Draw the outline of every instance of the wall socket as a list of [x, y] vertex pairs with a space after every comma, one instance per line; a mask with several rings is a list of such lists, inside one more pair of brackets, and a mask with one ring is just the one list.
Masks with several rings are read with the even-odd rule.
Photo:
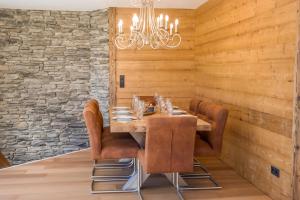
[[279, 178], [280, 176], [280, 169], [274, 166], [271, 166], [271, 174]]

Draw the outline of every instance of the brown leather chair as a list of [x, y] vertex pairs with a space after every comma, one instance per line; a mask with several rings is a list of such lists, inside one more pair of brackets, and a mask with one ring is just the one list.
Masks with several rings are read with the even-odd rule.
[[139, 172], [138, 185], [141, 186], [141, 172], [140, 167], [142, 167], [144, 172], [148, 174], [159, 173], [173, 173], [173, 176], [177, 177], [176, 183], [172, 183], [177, 186], [176, 188], [178, 193], [182, 198], [179, 188], [178, 181], [178, 172], [193, 172], [194, 145], [197, 126], [197, 118], [192, 116], [164, 116], [160, 117], [155, 117], [147, 119], [146, 141], [145, 150], [140, 150], [138, 154], [139, 167], [138, 172]]
[[154, 107], [156, 105], [156, 101], [154, 96], [138, 96], [140, 100], [144, 101], [146, 104], [152, 104]]
[[9, 167], [10, 165], [8, 161], [2, 153], [0, 151], [0, 169], [3, 168]]
[[[98, 169], [125, 168], [133, 166], [135, 170], [135, 160], [137, 153], [139, 149], [138, 145], [129, 134], [124, 133], [116, 134], [111, 134], [108, 129], [103, 129], [103, 118], [99, 108], [98, 102], [95, 100], [91, 100], [86, 103], [83, 113], [84, 118], [89, 136], [90, 145], [91, 147], [91, 157], [94, 162], [94, 166], [92, 174], [92, 194], [99, 193], [118, 192], [114, 190], [110, 191], [94, 191], [93, 188], [94, 182], [101, 182], [104, 180], [116, 181], [122, 179], [127, 179], [131, 176], [95, 176], [95, 170]], [[111, 164], [97, 165], [97, 161], [110, 160], [116, 160], [123, 159], [126, 158], [132, 158], [131, 164], [119, 164], [121, 163]]]
[[205, 102], [199, 103], [197, 116], [202, 119], [212, 124], [212, 130], [208, 132], [199, 132], [199, 136], [196, 138], [195, 155], [196, 157], [207, 156], [216, 156], [216, 157], [220, 156], [222, 148], [223, 139], [223, 135], [228, 115], [228, 110], [221, 106], [213, 103]]
[[189, 113], [193, 115], [196, 115], [198, 111], [198, 107], [201, 102], [202, 101], [197, 98], [193, 98], [190, 102], [189, 107]]
[[[197, 132], [196, 140], [195, 145], [195, 157], [205, 157], [209, 156], [218, 157], [220, 156], [222, 150], [223, 136], [224, 131], [228, 115], [228, 110], [219, 105], [213, 103], [205, 102], [201, 102], [198, 107], [198, 112], [197, 116], [202, 119], [208, 122], [212, 125], [212, 130], [208, 132]], [[191, 177], [195, 178], [198, 177], [203, 179], [203, 176], [206, 176], [214, 185], [214, 187], [200, 188], [198, 189], [217, 189], [222, 188], [218, 184], [208, 172], [208, 171], [204, 165], [200, 163], [200, 161], [196, 159], [197, 161], [194, 166], [199, 167], [206, 173], [202, 174], [191, 174], [186, 177]]]

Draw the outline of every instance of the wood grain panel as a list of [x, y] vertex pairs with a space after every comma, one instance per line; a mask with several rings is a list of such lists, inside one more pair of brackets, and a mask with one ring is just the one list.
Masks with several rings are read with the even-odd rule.
[[[180, 47], [176, 49], [167, 50], [165, 49], [154, 50], [147, 48], [140, 50], [116, 50], [116, 86], [117, 84], [116, 94], [117, 104], [125, 105], [129, 105], [133, 95], [150, 96], [157, 92], [164, 96], [172, 99], [175, 104], [184, 108], [187, 108], [188, 103], [195, 93], [195, 84], [194, 80], [195, 76], [194, 38], [195, 32], [195, 10], [177, 9], [156, 9], [157, 14], [164, 13], [169, 15], [171, 20], [175, 20], [177, 17], [180, 21], [180, 33], [182, 36], [182, 43]], [[116, 13], [116, 21], [122, 18], [126, 26], [131, 22], [132, 13], [137, 13], [137, 9], [117, 8]], [[125, 88], [119, 88], [119, 79], [120, 75], [125, 75]]]
[[[208, 0], [210, 1], [197, 9], [195, 52], [197, 96], [204, 100], [217, 102], [230, 109], [230, 114], [225, 135], [222, 159], [231, 166], [235, 168], [237, 172], [246, 178], [263, 191], [274, 199], [290, 199], [292, 195], [292, 183], [293, 149], [292, 136], [294, 68], [295, 58], [297, 27], [297, 10], [298, 0], [268, 0], [264, 1], [248, 0]], [[282, 170], [280, 178], [273, 177], [270, 172], [271, 164]]]
[[[294, 155], [293, 165], [294, 163], [292, 176], [293, 178], [293, 199], [296, 200], [300, 200], [300, 13], [298, 12], [297, 24], [298, 28], [297, 36], [297, 45], [296, 60], [295, 64], [296, 66], [294, 71], [295, 75], [294, 100], [294, 111], [293, 130], [293, 145]], [[300, 1], [298, 1], [298, 9], [300, 9]]]

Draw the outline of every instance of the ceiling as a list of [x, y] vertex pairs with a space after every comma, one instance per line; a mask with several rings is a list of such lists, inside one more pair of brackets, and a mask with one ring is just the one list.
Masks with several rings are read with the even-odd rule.
[[[134, 7], [134, 6], [138, 0], [0, 0], [0, 8], [24, 9], [41, 10], [55, 10], [78, 11], [88, 11], [106, 8], [111, 7]], [[155, 0], [155, 7], [164, 8], [180, 8], [193, 9], [198, 7], [208, 0]]]

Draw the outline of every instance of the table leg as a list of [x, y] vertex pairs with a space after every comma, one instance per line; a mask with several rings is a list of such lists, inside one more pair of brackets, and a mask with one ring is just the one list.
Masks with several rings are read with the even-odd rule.
[[[137, 171], [126, 183], [123, 187], [122, 189], [125, 190], [133, 190], [137, 188], [138, 186], [138, 176]], [[145, 174], [147, 173], [141, 172], [143, 173], [141, 182], [142, 184], [149, 178], [150, 174]]]
[[145, 147], [145, 133], [140, 133], [132, 132], [130, 133], [131, 135], [134, 139], [139, 145], [142, 149], [143, 148]]
[[[166, 177], [169, 181], [171, 183], [176, 187], [173, 175], [173, 173], [164, 173], [166, 174], [162, 174], [165, 176], [166, 176]], [[188, 185], [184, 179], [179, 175], [179, 185], [182, 186], [188, 186]]]

